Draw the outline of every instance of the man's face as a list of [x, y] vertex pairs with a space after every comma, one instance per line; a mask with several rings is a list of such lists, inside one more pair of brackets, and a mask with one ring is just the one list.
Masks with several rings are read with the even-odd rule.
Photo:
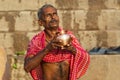
[[58, 28], [59, 24], [59, 17], [57, 13], [57, 10], [55, 8], [51, 7], [48, 7], [44, 9], [43, 12], [42, 20], [43, 22], [43, 26], [47, 29], [54, 29]]

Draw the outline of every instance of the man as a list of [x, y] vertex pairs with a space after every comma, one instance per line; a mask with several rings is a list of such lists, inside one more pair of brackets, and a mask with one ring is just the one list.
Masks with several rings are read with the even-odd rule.
[[63, 30], [60, 26], [59, 28], [59, 17], [57, 13], [57, 9], [51, 5], [46, 4], [40, 8], [38, 12], [38, 16], [39, 20], [38, 19], [39, 25], [40, 25], [44, 26], [44, 30], [39, 33], [38, 34], [34, 36], [29, 45], [25, 59], [25, 62], [24, 67], [26, 72], [30, 72], [34, 80], [75, 80], [81, 77], [86, 71], [88, 67], [90, 58], [89, 59], [89, 55], [86, 52], [79, 44], [77, 40], [73, 34], [69, 31], [65, 32], [71, 36], [71, 42], [67, 45], [63, 47], [62, 41], [59, 39], [57, 39], [57, 36], [59, 36]]

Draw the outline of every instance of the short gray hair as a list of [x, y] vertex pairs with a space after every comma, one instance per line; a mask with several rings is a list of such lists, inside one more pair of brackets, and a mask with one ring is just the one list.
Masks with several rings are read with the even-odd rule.
[[49, 4], [46, 4], [44, 5], [40, 8], [39, 9], [37, 15], [38, 15], [38, 19], [42, 19], [42, 16], [44, 12], [43, 11], [45, 8], [50, 7], [55, 8], [57, 10], [53, 5]]

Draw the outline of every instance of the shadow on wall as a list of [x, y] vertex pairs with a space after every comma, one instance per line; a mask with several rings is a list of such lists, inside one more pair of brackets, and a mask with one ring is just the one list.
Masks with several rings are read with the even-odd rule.
[[90, 50], [89, 53], [89, 54], [93, 55], [91, 54], [120, 54], [120, 46], [116, 47], [112, 47], [108, 48], [96, 47]]

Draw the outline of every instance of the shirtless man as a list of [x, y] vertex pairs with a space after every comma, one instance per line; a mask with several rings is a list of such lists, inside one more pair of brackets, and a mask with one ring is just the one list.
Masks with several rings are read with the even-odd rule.
[[[77, 52], [76, 51], [77, 51], [76, 47], [71, 44], [69, 44], [69, 45], [64, 47], [64, 49], [61, 49], [61, 47], [63, 47], [63, 45], [61, 44], [62, 43], [61, 40], [56, 39], [56, 37], [61, 33], [59, 32], [58, 28], [59, 28], [59, 17], [57, 13], [57, 9], [51, 5], [45, 5], [39, 9], [39, 11], [38, 11], [38, 17], [39, 17], [38, 23], [39, 22], [39, 25], [41, 25], [44, 26], [44, 31], [43, 31], [44, 33], [43, 33], [43, 36], [45, 36], [45, 38], [43, 37], [42, 38], [37, 38], [35, 37], [33, 38], [32, 42], [29, 44], [29, 47], [28, 47], [27, 54], [25, 58], [24, 68], [26, 72], [31, 72], [31, 74], [34, 80], [70, 80], [70, 63], [69, 64], [70, 60], [67, 60], [68, 58], [65, 59], [62, 59], [60, 60], [58, 59], [59, 61], [56, 62], [56, 61], [54, 61], [55, 59], [58, 60], [56, 59], [56, 55], [59, 55], [60, 52], [60, 55], [61, 55], [61, 52], [63, 56], [64, 54], [69, 55], [71, 57], [71, 56], [75, 56]], [[32, 70], [33, 70], [39, 66], [40, 66], [38, 70], [36, 70], [36, 72], [33, 71], [33, 73], [32, 73]], [[50, 54], [54, 56], [55, 55], [55, 58], [54, 59], [52, 57], [49, 57], [50, 55], [49, 54]], [[44, 45], [44, 46], [42, 46], [42, 48], [39, 48], [40, 45]], [[46, 55], [49, 55], [47, 57], [50, 58], [50, 59], [48, 59], [46, 58]], [[42, 32], [37, 35], [38, 37]], [[53, 62], [50, 62], [52, 58]], [[40, 40], [37, 41], [37, 39], [40, 39]], [[36, 48], [36, 50], [32, 48]], [[41, 39], [43, 39], [43, 41]], [[39, 42], [41, 40], [41, 42]], [[34, 41], [36, 41], [35, 43]], [[36, 47], [38, 47], [37, 49]], [[39, 72], [39, 70], [41, 71]], [[37, 76], [35, 77], [35, 75]], [[38, 45], [38, 46], [35, 46]], [[48, 53], [51, 52], [51, 53]]]

